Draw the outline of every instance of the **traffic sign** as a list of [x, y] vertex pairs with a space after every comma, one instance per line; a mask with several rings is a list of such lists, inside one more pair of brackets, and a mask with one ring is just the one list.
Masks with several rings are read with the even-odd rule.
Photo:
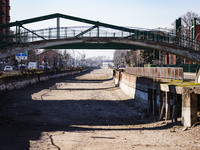
[[15, 59], [18, 60], [27, 60], [28, 58], [28, 53], [26, 52], [21, 52], [23, 53], [19, 53], [15, 55]]

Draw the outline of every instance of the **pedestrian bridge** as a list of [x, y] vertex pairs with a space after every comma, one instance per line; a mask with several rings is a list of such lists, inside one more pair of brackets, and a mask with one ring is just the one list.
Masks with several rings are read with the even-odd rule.
[[[66, 15], [60, 14], [53, 14], [51, 15], [43, 16], [20, 21], [18, 21], [7, 24], [0, 25], [0, 31], [15, 27], [13, 31], [13, 29], [9, 32], [5, 34], [0, 34], [0, 58], [8, 57], [9, 56], [23, 51], [27, 51], [37, 49], [153, 49], [166, 52], [180, 56], [192, 61], [200, 63], [200, 44], [193, 40], [187, 37], [179, 36], [171, 32], [162, 30], [141, 29], [137, 28], [123, 27], [118, 26], [90, 20]], [[36, 30], [30, 30], [23, 25], [44, 21], [50, 19], [57, 19], [57, 25], [55, 28], [51, 28]], [[87, 26], [69, 27], [60, 27], [60, 18], [85, 23]]]

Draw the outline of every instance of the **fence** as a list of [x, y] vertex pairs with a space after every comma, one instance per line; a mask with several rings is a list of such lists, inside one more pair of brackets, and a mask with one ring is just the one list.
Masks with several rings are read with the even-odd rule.
[[125, 72], [131, 74], [141, 76], [143, 76], [155, 78], [159, 78], [172, 79], [183, 80], [183, 68], [167, 67], [126, 67]]

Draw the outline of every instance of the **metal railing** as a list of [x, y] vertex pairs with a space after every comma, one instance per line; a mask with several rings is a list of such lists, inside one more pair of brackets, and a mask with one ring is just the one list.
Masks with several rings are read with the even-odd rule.
[[174, 33], [170, 32], [155, 30], [128, 28], [133, 30], [130, 32], [108, 28], [98, 26], [93, 28], [90, 26], [82, 26], [80, 27], [70, 27], [50, 28], [38, 30], [30, 30], [26, 29], [26, 28], [15, 31], [16, 30], [11, 31], [9, 35], [4, 36], [2, 35], [0, 36], [0, 40], [1, 46], [5, 43], [25, 43], [39, 41], [43, 40], [60, 39], [74, 38], [89, 37], [110, 37], [123, 38], [134, 39], [139, 40], [152, 41], [160, 43], [164, 43], [170, 45], [174, 45], [199, 51], [200, 49], [200, 43], [197, 42], [187, 37], [181, 36], [176, 36]]

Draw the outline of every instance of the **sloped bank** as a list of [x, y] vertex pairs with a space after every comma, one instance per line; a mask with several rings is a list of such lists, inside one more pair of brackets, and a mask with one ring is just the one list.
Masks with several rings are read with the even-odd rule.
[[78, 68], [76, 69], [70, 70], [59, 72], [53, 72], [49, 73], [37, 74], [27, 75], [29, 74], [15, 76], [11, 76], [1, 80], [0, 83], [0, 92], [7, 91], [7, 90], [9, 91], [11, 90], [23, 88], [29, 85], [31, 85], [41, 81], [45, 81], [50, 79], [57, 78], [69, 75], [74, 75], [82, 73], [88, 71], [88, 68]]
[[121, 87], [122, 91], [134, 99], [139, 99], [142, 103], [141, 107], [146, 110], [147, 114], [154, 116], [159, 116], [159, 120], [172, 120], [172, 122], [176, 122], [178, 118], [181, 118], [181, 121], [184, 126], [193, 126], [196, 122], [200, 121], [200, 85], [183, 85], [183, 82], [179, 85], [173, 84], [169, 84], [173, 81], [170, 79], [160, 79], [144, 77], [140, 76], [136, 76], [123, 72], [117, 71], [115, 75], [115, 85]]

